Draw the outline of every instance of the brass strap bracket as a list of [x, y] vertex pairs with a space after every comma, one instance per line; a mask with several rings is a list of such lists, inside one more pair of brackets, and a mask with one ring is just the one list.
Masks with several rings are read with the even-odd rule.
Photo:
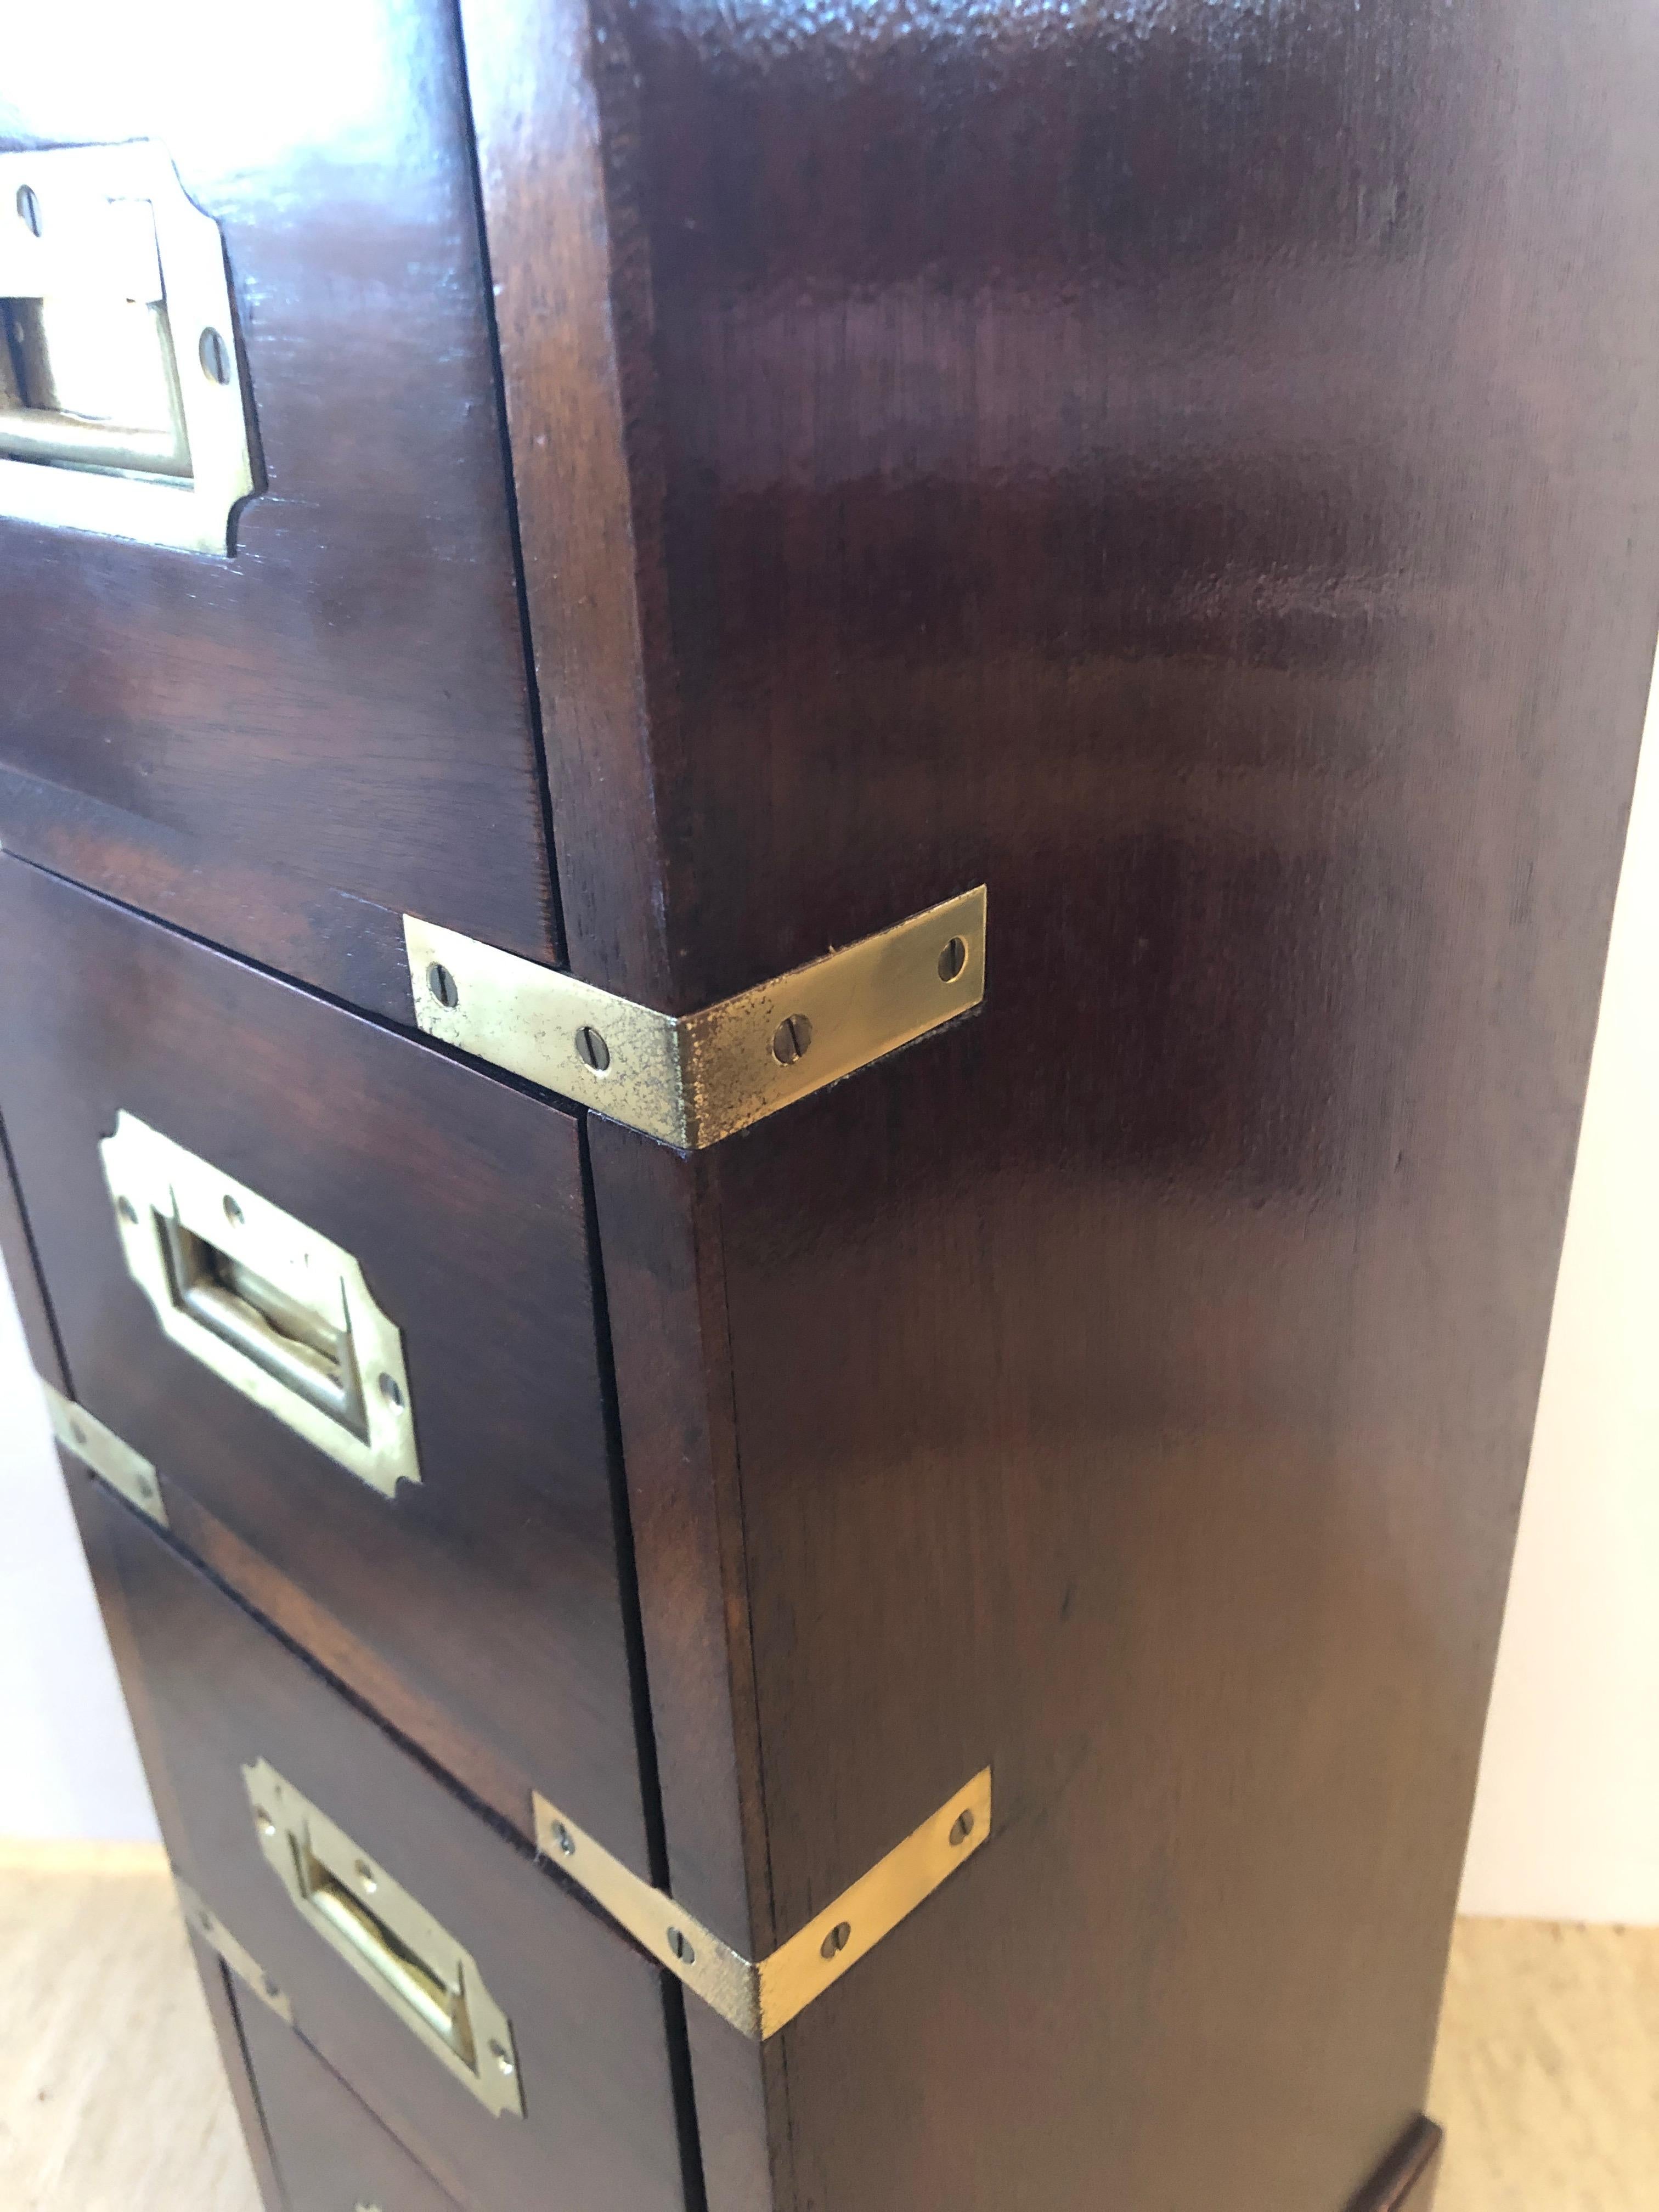
[[88, 1412], [63, 1395], [39, 1376], [57, 1443], [137, 1509], [164, 1528], [169, 1523], [155, 1468]]
[[743, 2034], [759, 2043], [775, 2034], [884, 1938], [988, 1840], [992, 1821], [991, 1771], [987, 1768], [763, 1961], [751, 1962], [708, 1929], [665, 1893], [641, 1879], [538, 1793], [532, 1793], [538, 1851], [587, 1893], [658, 1960]]
[[194, 1889], [174, 1869], [173, 1879], [184, 1915], [193, 1929], [204, 1938], [226, 1964], [254, 1993], [291, 2028], [295, 2025], [291, 2002], [273, 1978], [267, 1975], [221, 1919], [206, 1905]]
[[404, 915], [404, 935], [417, 1025], [422, 1032], [684, 1152], [707, 1147], [973, 1010], [985, 989], [986, 890], [981, 887], [775, 980], [687, 1017], [672, 1017], [410, 915]]

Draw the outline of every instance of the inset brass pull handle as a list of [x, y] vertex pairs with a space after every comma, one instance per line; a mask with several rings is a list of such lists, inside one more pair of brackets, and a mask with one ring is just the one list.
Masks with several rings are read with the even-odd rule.
[[422, 2042], [493, 2113], [523, 2115], [515, 2044], [510, 2022], [489, 1995], [475, 1960], [402, 1886], [262, 1759], [243, 1769], [259, 1845], [300, 1913]]
[[416, 1432], [400, 1333], [375, 1301], [353, 1255], [125, 1111], [100, 1152], [130, 1273], [149, 1298], [165, 1335], [362, 1480], [390, 1497], [399, 1481], [420, 1480]]

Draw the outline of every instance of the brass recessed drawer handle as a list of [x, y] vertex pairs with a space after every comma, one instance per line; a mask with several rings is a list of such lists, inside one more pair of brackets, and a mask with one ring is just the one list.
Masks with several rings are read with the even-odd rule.
[[130, 1272], [151, 1304], [163, 1333], [178, 1346], [359, 1478], [389, 1496], [399, 1482], [420, 1480], [413, 1413], [400, 1333], [374, 1300], [354, 1255], [125, 1111], [100, 1150], [118, 1231]]
[[0, 514], [180, 550], [225, 555], [237, 506], [255, 489], [254, 454], [222, 240], [216, 223], [189, 198], [165, 149], [153, 142], [0, 153]]
[[511, 2023], [489, 1994], [472, 1956], [401, 1885], [263, 1759], [242, 1769], [260, 1848], [300, 1913], [432, 2053], [495, 2114], [522, 2116], [523, 2103]]

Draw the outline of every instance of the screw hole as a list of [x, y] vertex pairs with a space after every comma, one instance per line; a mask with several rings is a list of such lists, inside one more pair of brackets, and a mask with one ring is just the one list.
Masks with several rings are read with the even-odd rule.
[[396, 1378], [388, 1372], [382, 1372], [379, 1377], [378, 1385], [381, 1396], [387, 1405], [394, 1408], [401, 1408], [404, 1403], [404, 1394]]
[[15, 207], [18, 216], [33, 236], [41, 236], [42, 221], [38, 197], [33, 187], [26, 184], [20, 186], [15, 196]]
[[607, 1042], [601, 1033], [591, 1026], [584, 1026], [576, 1032], [574, 1040], [576, 1051], [583, 1064], [594, 1073], [605, 1073], [611, 1065], [611, 1055]]
[[690, 1965], [695, 1961], [696, 1953], [690, 1942], [678, 1928], [670, 1928], [667, 1936], [668, 1945], [673, 1955], [684, 1964]]
[[968, 947], [965, 940], [959, 935], [951, 939], [940, 951], [938, 962], [938, 972], [941, 981], [948, 984], [959, 978], [966, 966], [968, 958]]
[[244, 1209], [233, 1195], [226, 1194], [223, 1200], [223, 1210], [228, 1221], [234, 1224], [241, 1225], [245, 1221]]
[[459, 1004], [459, 991], [454, 977], [442, 963], [434, 963], [429, 965], [426, 972], [426, 983], [429, 995], [440, 1005], [450, 1010]]
[[264, 1976], [264, 1989], [267, 1996], [273, 1999], [279, 1997], [281, 1993], [279, 1985], [273, 1976], [267, 1974]]
[[228, 385], [231, 378], [231, 357], [226, 341], [218, 331], [210, 326], [202, 331], [198, 344], [198, 357], [204, 372], [210, 380], [222, 386]]
[[512, 2077], [515, 2071], [515, 2064], [513, 2057], [501, 2043], [492, 2040], [489, 2047], [499, 2071], [504, 2077]]
[[813, 1030], [810, 1019], [802, 1013], [788, 1017], [779, 1027], [774, 1036], [771, 1048], [774, 1057], [781, 1065], [790, 1066], [805, 1055], [812, 1042]]
[[378, 1887], [378, 1881], [373, 1868], [367, 1861], [360, 1858], [356, 1862], [354, 1869], [360, 1886], [367, 1894], [374, 1894]]
[[85, 1446], [87, 1440], [86, 1431], [79, 1423], [70, 1422], [70, 1433], [73, 1440], [77, 1445]]
[[843, 1922], [836, 1925], [826, 1936], [821, 1946], [821, 1956], [827, 1960], [831, 1960], [847, 1947], [852, 1932], [849, 1923]]
[[275, 1823], [269, 1813], [263, 1808], [256, 1808], [255, 1815], [256, 1826], [261, 1836], [269, 1838], [274, 1837], [276, 1832]]
[[131, 1199], [122, 1195], [117, 1201], [117, 1210], [121, 1219], [129, 1225], [136, 1225], [138, 1219], [137, 1211]]
[[953, 1846], [960, 1846], [972, 1832], [975, 1826], [975, 1814], [971, 1809], [964, 1809], [958, 1816], [949, 1832], [949, 1842]]

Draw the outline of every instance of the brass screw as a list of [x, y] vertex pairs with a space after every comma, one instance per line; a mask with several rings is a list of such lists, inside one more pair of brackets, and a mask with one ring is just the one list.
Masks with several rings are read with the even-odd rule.
[[449, 970], [440, 963], [432, 963], [426, 970], [426, 983], [429, 995], [439, 1004], [447, 1009], [453, 1009], [459, 1004], [459, 990], [454, 978]]
[[695, 1961], [696, 1954], [694, 1948], [684, 1933], [677, 1928], [671, 1928], [667, 1934], [668, 1945], [672, 1954], [684, 1964], [690, 1965]]
[[499, 2070], [503, 2076], [510, 2078], [515, 2072], [514, 2061], [510, 2054], [502, 2045], [495, 2041], [490, 2041], [489, 2050]]
[[972, 1832], [975, 1826], [975, 1814], [969, 1808], [960, 1814], [949, 1832], [949, 1842], [953, 1846], [960, 1846]]
[[355, 1870], [361, 1887], [366, 1893], [374, 1894], [378, 1887], [378, 1881], [374, 1870], [368, 1862], [360, 1859], [356, 1862]]
[[231, 357], [226, 341], [216, 329], [209, 326], [202, 331], [198, 343], [198, 357], [204, 374], [211, 380], [222, 386], [228, 385], [231, 375]]
[[787, 1018], [775, 1034], [771, 1048], [774, 1057], [781, 1066], [792, 1065], [804, 1056], [812, 1042], [813, 1030], [810, 1019], [801, 1013]]
[[568, 1828], [562, 1822], [556, 1822], [552, 1832], [555, 1846], [562, 1856], [570, 1856], [574, 1855], [576, 1849], [575, 1841]]
[[830, 1960], [847, 1947], [852, 1932], [849, 1923], [843, 1922], [836, 1925], [826, 1936], [821, 1947], [821, 1956], [827, 1960]]
[[378, 1386], [384, 1401], [392, 1408], [400, 1408], [404, 1401], [402, 1390], [395, 1377], [388, 1372], [382, 1372], [379, 1377]]
[[938, 960], [938, 972], [941, 981], [948, 984], [957, 980], [962, 974], [967, 963], [968, 948], [965, 940], [958, 935], [950, 939], [941, 951]]
[[591, 1026], [582, 1026], [575, 1034], [574, 1042], [579, 1059], [592, 1072], [602, 1074], [608, 1070], [611, 1063], [611, 1055], [607, 1042], [598, 1030]]

